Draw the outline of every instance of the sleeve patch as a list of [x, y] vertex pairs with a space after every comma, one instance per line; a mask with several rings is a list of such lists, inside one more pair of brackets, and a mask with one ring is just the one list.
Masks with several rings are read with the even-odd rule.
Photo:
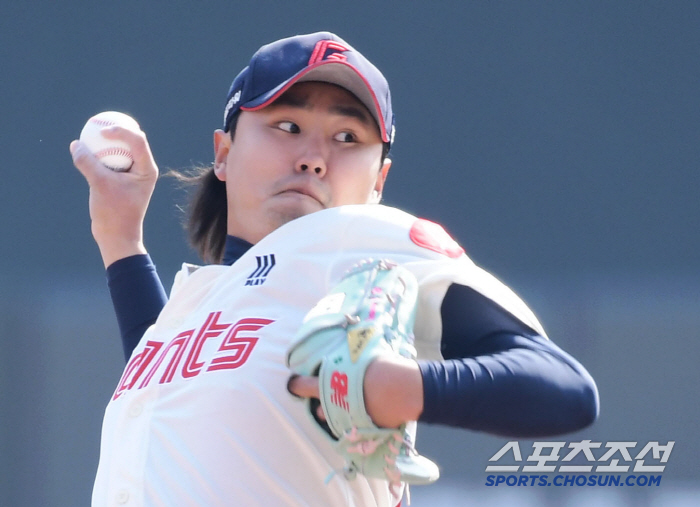
[[447, 256], [451, 258], [457, 258], [465, 253], [464, 249], [438, 224], [424, 219], [418, 219], [413, 224], [410, 231], [410, 238], [416, 245]]

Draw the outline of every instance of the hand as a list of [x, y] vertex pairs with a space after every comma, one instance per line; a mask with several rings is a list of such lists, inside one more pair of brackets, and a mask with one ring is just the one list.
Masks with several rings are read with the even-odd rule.
[[102, 164], [81, 141], [75, 140], [69, 145], [75, 167], [81, 172], [86, 179], [90, 188], [89, 201], [89, 210], [92, 223], [91, 228], [93, 236], [99, 246], [105, 267], [122, 258], [147, 252], [143, 243], [143, 222], [158, 176], [158, 170], [150, 150], [145, 134], [141, 132], [135, 133], [117, 126], [102, 129], [103, 136], [124, 141], [130, 146], [135, 161], [129, 172], [115, 172]]
[[[363, 382], [363, 386], [366, 410], [376, 425], [381, 427], [392, 428], [398, 427], [405, 422], [417, 420], [422, 412], [423, 408], [423, 392], [422, 377], [416, 361], [401, 357], [386, 356], [376, 359], [368, 366]], [[316, 377], [298, 375], [290, 378], [287, 389], [293, 394], [303, 398], [319, 398], [319, 383]], [[317, 414], [321, 420], [326, 420], [320, 405]]]

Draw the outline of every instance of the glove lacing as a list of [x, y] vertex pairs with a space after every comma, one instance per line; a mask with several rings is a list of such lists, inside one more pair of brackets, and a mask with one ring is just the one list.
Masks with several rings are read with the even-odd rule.
[[[352, 444], [346, 447], [346, 452], [357, 454], [361, 456], [368, 456], [373, 454], [379, 446], [385, 443], [390, 451], [391, 455], [385, 455], [384, 459], [387, 465], [384, 470], [389, 483], [389, 489], [394, 496], [398, 497], [401, 485], [401, 472], [396, 466], [396, 458], [403, 448], [408, 453], [419, 455], [414, 446], [410, 440], [400, 435], [398, 431], [392, 434], [389, 440], [382, 438], [371, 439], [358, 434], [357, 426], [353, 426], [351, 430], [346, 432], [340, 437], [339, 442]], [[351, 463], [347, 463], [341, 470], [332, 470], [323, 483], [327, 484], [340, 471], [347, 480], [354, 480], [357, 474], [357, 467]], [[405, 491], [408, 505], [410, 505], [410, 498], [409, 485], [405, 484]]]

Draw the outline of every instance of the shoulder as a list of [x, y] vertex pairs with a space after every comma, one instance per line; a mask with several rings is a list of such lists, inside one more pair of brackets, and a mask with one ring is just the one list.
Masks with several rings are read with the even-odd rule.
[[[426, 219], [418, 217], [400, 209], [382, 205], [349, 205], [326, 209], [295, 220], [287, 224], [272, 235], [286, 236], [285, 241], [304, 235], [306, 242], [324, 244], [336, 252], [347, 252], [357, 256], [362, 249], [368, 253], [407, 256], [415, 259], [436, 260], [466, 258], [465, 251], [448, 233], [441, 225]], [[405, 263], [409, 259], [393, 259]]]

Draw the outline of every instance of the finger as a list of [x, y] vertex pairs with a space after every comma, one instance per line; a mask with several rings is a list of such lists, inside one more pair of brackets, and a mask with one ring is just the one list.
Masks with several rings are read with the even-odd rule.
[[157, 176], [158, 170], [156, 165], [145, 134], [143, 131], [133, 131], [116, 125], [101, 129], [101, 133], [105, 138], [119, 140], [124, 142], [129, 146], [134, 162], [131, 172], [141, 175], [153, 176]]
[[306, 398], [312, 397], [317, 398], [319, 397], [319, 387], [318, 378], [314, 377], [295, 375], [290, 378], [287, 385], [288, 391], [292, 394], [299, 397]]
[[73, 160], [74, 165], [86, 179], [90, 185], [106, 170], [108, 170], [93, 154], [85, 144], [79, 140], [75, 140], [70, 143], [69, 149]]

